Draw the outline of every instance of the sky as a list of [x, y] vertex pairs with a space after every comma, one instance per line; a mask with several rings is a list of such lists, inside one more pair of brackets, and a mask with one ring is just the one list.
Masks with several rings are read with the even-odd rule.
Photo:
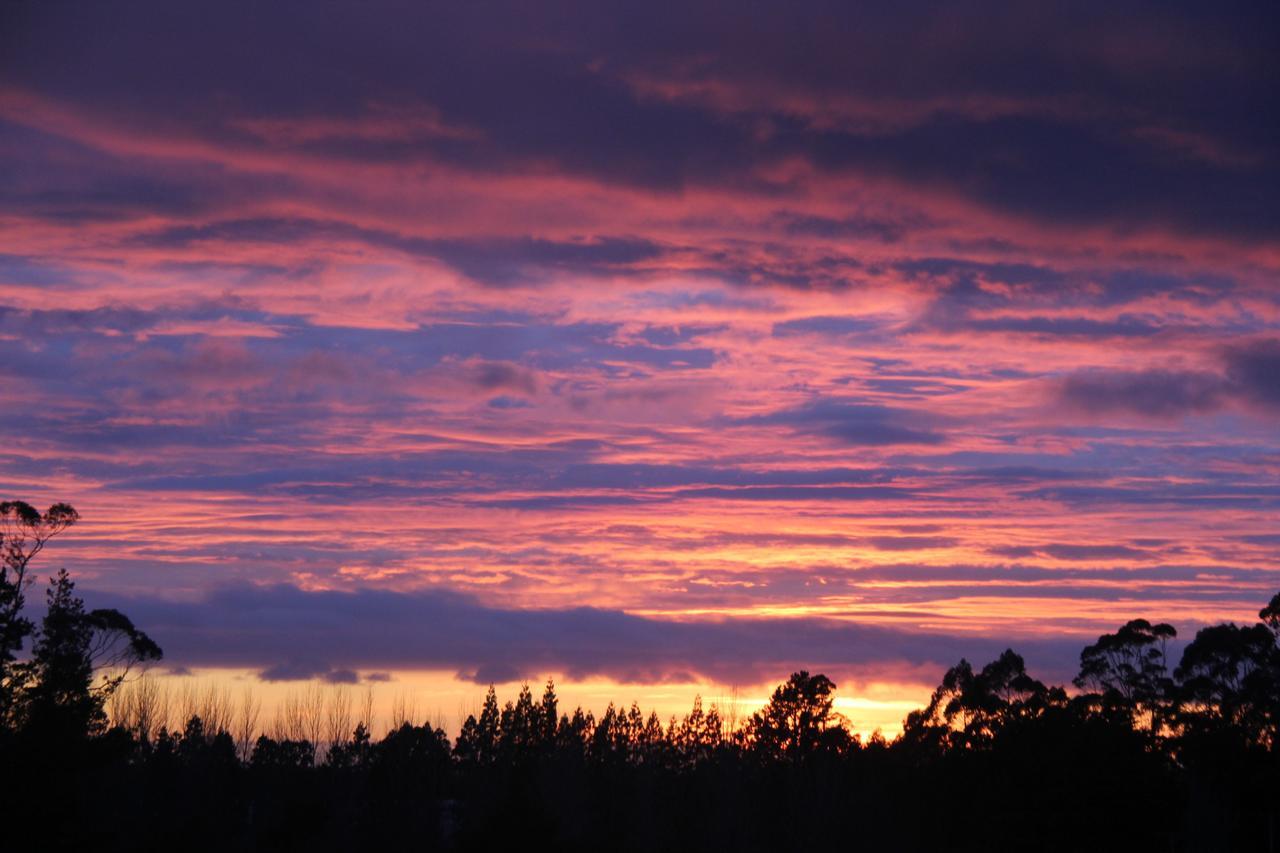
[[267, 688], [307, 683], [428, 683], [457, 697], [545, 676], [642, 704], [738, 687], [756, 694], [800, 666], [832, 675], [847, 703], [880, 703], [888, 727], [962, 655], [982, 663], [1013, 645], [1042, 679], [1069, 681], [1081, 646], [1136, 616], [1174, 622], [1184, 640], [1209, 621], [1252, 619], [1280, 584], [1280, 17], [1273, 3], [1124, 3], [408, 3], [378, 3], [5, 3], [0, 25], [0, 493], [39, 504], [70, 501], [84, 519], [45, 553], [41, 570], [67, 567], [92, 605], [119, 607], [162, 645], [172, 672], [224, 672]]

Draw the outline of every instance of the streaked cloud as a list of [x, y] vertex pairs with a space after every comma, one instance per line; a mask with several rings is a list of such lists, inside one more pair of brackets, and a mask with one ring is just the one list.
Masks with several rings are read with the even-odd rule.
[[[1278, 492], [1280, 158], [1269, 124], [1279, 78], [1272, 11], [1112, 5], [1066, 16], [1023, 4], [822, 8], [819, 29], [807, 14], [696, 2], [672, 14], [624, 3], [327, 9], [232, 2], [204, 11], [149, 1], [121, 8], [27, 3], [0, 27], [0, 394], [0, 492], [36, 502], [73, 501], [86, 521], [49, 552], [101, 600], [120, 602], [186, 666], [248, 666], [268, 678], [350, 679], [403, 666], [442, 666], [479, 681], [551, 668], [623, 680], [775, 678], [791, 665], [929, 669], [1011, 637], [1055, 668], [1070, 665], [1062, 650], [1138, 615], [1185, 625], [1250, 617], [1280, 584], [1273, 528]], [[254, 61], [227, 62], [228, 42]]]

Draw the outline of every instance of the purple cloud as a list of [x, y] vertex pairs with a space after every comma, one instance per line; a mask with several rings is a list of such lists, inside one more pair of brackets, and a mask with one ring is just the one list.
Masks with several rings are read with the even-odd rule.
[[[589, 607], [549, 610], [510, 610], [483, 606], [471, 597], [446, 592], [396, 593], [367, 590], [353, 593], [307, 592], [288, 586], [220, 588], [198, 602], [179, 603], [140, 597], [124, 599], [94, 592], [90, 600], [121, 607], [166, 650], [166, 658], [190, 666], [229, 666], [258, 668], [264, 680], [347, 679], [352, 671], [374, 666], [449, 669], [476, 683], [533, 678], [548, 672], [561, 672], [578, 679], [602, 675], [623, 682], [655, 683], [694, 675], [724, 683], [757, 683], [799, 666], [837, 671], [890, 663], [943, 667], [962, 654], [981, 660], [1000, 653], [1000, 641], [811, 619], [746, 619], [712, 622], [673, 622]], [[1029, 658], [1060, 672], [1068, 670], [1075, 650], [1071, 640], [1027, 640], [1023, 645]]]

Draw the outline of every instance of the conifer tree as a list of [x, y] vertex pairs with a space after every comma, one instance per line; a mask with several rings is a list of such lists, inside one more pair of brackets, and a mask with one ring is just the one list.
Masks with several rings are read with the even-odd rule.
[[90, 645], [93, 638], [93, 626], [86, 613], [81, 599], [74, 595], [74, 584], [63, 569], [50, 582], [47, 596], [47, 608], [29, 664], [30, 684], [21, 701], [25, 727], [68, 736], [98, 733], [106, 723], [102, 695], [93, 693], [93, 668], [90, 656]]
[[553, 680], [549, 678], [545, 686], [539, 709], [540, 715], [540, 729], [538, 737], [541, 743], [547, 745], [554, 742], [559, 721], [558, 702], [554, 686]]
[[496, 759], [500, 735], [500, 714], [494, 686], [490, 684], [482, 706], [482, 710], [475, 729], [475, 757], [482, 763], [490, 763]]
[[17, 699], [23, 688], [23, 680], [29, 673], [29, 668], [18, 663], [17, 656], [34, 627], [33, 623], [22, 615], [25, 602], [25, 592], [30, 583], [29, 566], [51, 538], [71, 526], [80, 518], [74, 507], [64, 503], [54, 504], [43, 514], [23, 501], [0, 501], [0, 732], [13, 727]]
[[27, 727], [54, 728], [67, 737], [99, 733], [106, 725], [105, 700], [119, 687], [134, 664], [161, 658], [161, 650], [147, 635], [136, 629], [127, 617], [115, 610], [101, 609], [86, 612], [83, 601], [74, 593], [74, 585], [64, 568], [50, 582], [47, 598], [47, 609], [38, 632], [31, 660], [22, 665], [26, 672], [25, 688], [19, 699], [21, 717]]

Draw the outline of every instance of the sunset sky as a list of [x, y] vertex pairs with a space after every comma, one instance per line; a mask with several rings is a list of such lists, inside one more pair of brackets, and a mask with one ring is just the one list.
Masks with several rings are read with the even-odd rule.
[[1184, 639], [1207, 621], [1250, 619], [1280, 586], [1280, 28], [1276, 4], [766, 3], [561, 3], [16, 3], [0, 14], [0, 493], [41, 505], [68, 500], [85, 519], [41, 556], [41, 575], [65, 565], [92, 606], [119, 606], [166, 649], [164, 667], [283, 689], [309, 680], [419, 685], [448, 712], [488, 686], [556, 676], [572, 695], [684, 706], [693, 694], [757, 696], [799, 666], [831, 674], [854, 722], [891, 727], [961, 655], [983, 663], [1011, 644], [1043, 680], [1069, 681], [1081, 646], [1135, 616], [1174, 622]]

